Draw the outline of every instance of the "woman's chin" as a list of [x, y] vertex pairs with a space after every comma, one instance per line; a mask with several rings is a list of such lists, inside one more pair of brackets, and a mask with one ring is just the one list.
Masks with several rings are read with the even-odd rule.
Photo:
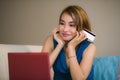
[[65, 39], [62, 39], [66, 42], [67, 42], [71, 40], [70, 38], [68, 39], [69, 38]]

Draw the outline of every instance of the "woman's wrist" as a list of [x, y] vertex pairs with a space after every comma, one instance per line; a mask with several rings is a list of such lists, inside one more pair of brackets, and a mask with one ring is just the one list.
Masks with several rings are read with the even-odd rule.
[[57, 47], [59, 47], [61, 50], [63, 48], [64, 44], [58, 44]]
[[75, 51], [73, 50], [69, 50], [68, 54], [67, 55], [68, 59], [75, 57], [76, 57]]
[[68, 58], [75, 57], [76, 57], [75, 51], [76, 53], [75, 49], [71, 46], [68, 46], [66, 49], [67, 56]]
[[68, 45], [67, 47], [71, 52], [71, 50], [75, 50], [75, 47], [71, 45]]
[[76, 55], [71, 55], [73, 56], [68, 56], [68, 59], [75, 58], [76, 58]]

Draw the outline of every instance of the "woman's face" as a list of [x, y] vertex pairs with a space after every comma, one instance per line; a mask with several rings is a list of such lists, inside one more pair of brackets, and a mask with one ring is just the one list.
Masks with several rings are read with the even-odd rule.
[[75, 23], [72, 18], [71, 16], [66, 13], [62, 13], [64, 14], [62, 15], [59, 23], [59, 30], [61, 38], [65, 41], [69, 41], [75, 37], [77, 32]]

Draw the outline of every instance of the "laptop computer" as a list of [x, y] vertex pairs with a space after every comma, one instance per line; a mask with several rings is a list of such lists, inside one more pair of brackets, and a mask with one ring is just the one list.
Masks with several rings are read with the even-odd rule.
[[8, 59], [9, 75], [9, 80], [50, 80], [50, 73], [49, 58], [48, 53], [38, 52], [39, 53], [35, 52], [36, 53], [32, 52], [12, 52], [8, 53]]

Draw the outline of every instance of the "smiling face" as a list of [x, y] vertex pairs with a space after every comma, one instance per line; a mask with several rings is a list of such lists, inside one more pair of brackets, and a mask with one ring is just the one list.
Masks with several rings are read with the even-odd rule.
[[75, 23], [72, 18], [71, 16], [66, 13], [63, 13], [60, 19], [59, 24], [59, 31], [61, 38], [65, 41], [69, 41], [75, 37], [77, 32]]

